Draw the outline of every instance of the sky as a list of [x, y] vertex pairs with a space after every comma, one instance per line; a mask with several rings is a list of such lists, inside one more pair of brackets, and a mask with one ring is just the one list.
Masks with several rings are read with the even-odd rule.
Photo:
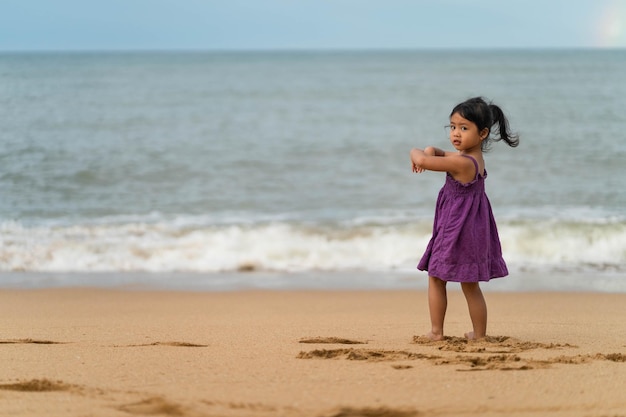
[[101, 50], [268, 50], [482, 48], [626, 48], [626, 0], [99, 0], [0, 0], [0, 51]]

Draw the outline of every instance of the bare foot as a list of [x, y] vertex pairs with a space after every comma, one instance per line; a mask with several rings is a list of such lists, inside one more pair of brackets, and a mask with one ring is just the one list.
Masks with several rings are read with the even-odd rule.
[[432, 341], [440, 341], [444, 339], [444, 338], [443, 334], [436, 334], [431, 331], [432, 332], [430, 332], [423, 336], [422, 337], [426, 338]]
[[487, 336], [486, 335], [480, 336], [479, 337], [475, 335], [473, 331], [463, 334], [469, 340], [477, 340], [482, 339]]

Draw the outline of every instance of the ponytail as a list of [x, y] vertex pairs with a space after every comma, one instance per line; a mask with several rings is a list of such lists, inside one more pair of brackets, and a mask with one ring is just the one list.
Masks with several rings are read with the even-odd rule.
[[490, 103], [489, 106], [493, 118], [493, 122], [498, 124], [498, 132], [499, 138], [493, 139], [497, 141], [502, 140], [510, 146], [513, 147], [517, 147], [519, 144], [519, 135], [511, 133], [508, 121], [501, 109], [497, 105]]
[[[499, 107], [492, 103], [488, 103], [481, 97], [473, 97], [455, 106], [450, 115], [457, 113], [464, 118], [476, 124], [479, 132], [486, 128], [489, 132], [488, 136], [482, 141], [481, 147], [484, 152], [488, 151], [492, 141], [498, 141], [502, 140], [508, 145], [512, 147], [517, 147], [519, 143], [519, 136], [511, 132], [507, 118]], [[491, 135], [492, 128], [496, 124], [498, 125], [497, 138]]]

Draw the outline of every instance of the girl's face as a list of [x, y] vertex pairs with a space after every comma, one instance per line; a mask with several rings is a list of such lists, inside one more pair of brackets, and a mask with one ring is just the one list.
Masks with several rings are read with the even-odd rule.
[[481, 149], [481, 142], [488, 136], [489, 130], [485, 128], [480, 133], [476, 124], [464, 118], [458, 113], [454, 113], [450, 118], [450, 142], [457, 150], [468, 153], [477, 149]]

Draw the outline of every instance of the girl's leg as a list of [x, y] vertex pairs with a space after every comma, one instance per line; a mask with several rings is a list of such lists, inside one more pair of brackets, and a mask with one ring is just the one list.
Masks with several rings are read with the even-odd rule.
[[432, 340], [442, 340], [444, 336], [444, 322], [447, 306], [447, 299], [446, 282], [435, 277], [429, 276], [428, 298], [431, 321], [431, 332], [426, 336]]
[[486, 336], [487, 318], [487, 306], [482, 292], [478, 283], [460, 283], [467, 302], [470, 316], [473, 327], [473, 331], [465, 334], [468, 339], [478, 339]]

